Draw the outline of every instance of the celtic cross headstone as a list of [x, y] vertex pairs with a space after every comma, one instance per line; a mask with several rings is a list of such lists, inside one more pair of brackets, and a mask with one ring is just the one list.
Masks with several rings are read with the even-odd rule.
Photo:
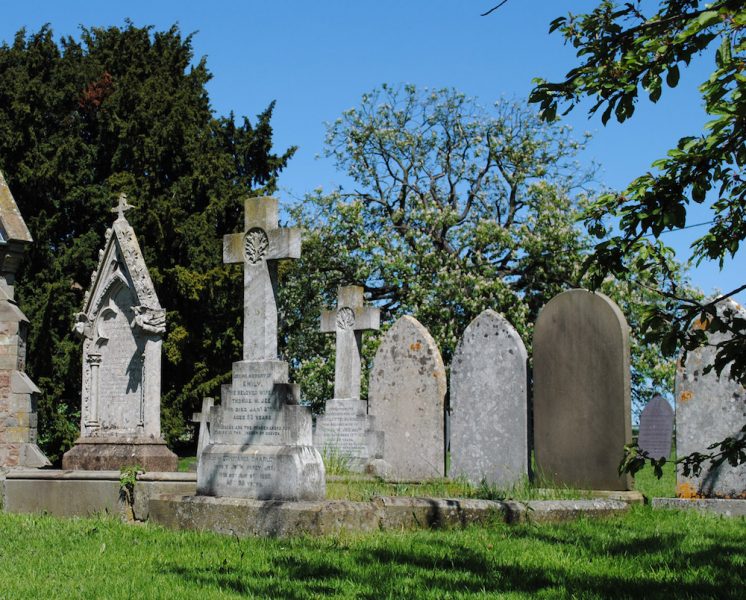
[[337, 310], [323, 312], [321, 316], [321, 332], [336, 334], [336, 345], [334, 398], [327, 400], [324, 414], [317, 417], [314, 439], [314, 445], [327, 455], [333, 452], [345, 460], [349, 469], [355, 471], [365, 471], [370, 459], [380, 458], [382, 454], [383, 434], [373, 430], [374, 417], [367, 415], [367, 402], [360, 397], [362, 331], [379, 329], [380, 323], [380, 311], [376, 308], [363, 306], [363, 288], [357, 286], [345, 286], [338, 289]]

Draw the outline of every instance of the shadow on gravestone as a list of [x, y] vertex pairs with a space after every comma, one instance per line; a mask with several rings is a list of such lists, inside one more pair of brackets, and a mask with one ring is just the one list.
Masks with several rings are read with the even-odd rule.
[[451, 385], [450, 478], [463, 476], [473, 483], [484, 481], [506, 489], [520, 481], [528, 474], [527, 411], [527, 352], [519, 334], [505, 318], [492, 310], [485, 310], [469, 324], [457, 346], [451, 365]]
[[[705, 367], [713, 364], [716, 352], [715, 345], [727, 339], [727, 333], [707, 332], [707, 345], [688, 353], [686, 361], [679, 361], [675, 383], [676, 411], [676, 433], [677, 455], [681, 457], [695, 452], [710, 453], [709, 445], [729, 437], [738, 435], [746, 420], [746, 389], [729, 376], [730, 368], [726, 367], [719, 376], [714, 370], [704, 374]], [[721, 498], [746, 498], [746, 469], [744, 464], [734, 467], [726, 462], [712, 467], [706, 460], [700, 475], [685, 476], [677, 464], [677, 496], [687, 498], [699, 496]], [[726, 321], [735, 318], [746, 319], [746, 310], [730, 298], [717, 304], [718, 315]], [[707, 331], [708, 323], [699, 321], [695, 326]]]
[[656, 395], [644, 408], [640, 416], [640, 420], [638, 440], [638, 446], [640, 450], [646, 452], [650, 458], [657, 460], [664, 458], [668, 459], [670, 455], [673, 437], [674, 411], [668, 402], [661, 395]]
[[444, 407], [446, 388], [445, 369], [436, 343], [424, 326], [411, 316], [403, 316], [386, 333], [373, 361], [369, 386], [369, 414], [375, 416], [376, 429], [384, 432], [383, 460], [390, 466], [392, 478], [403, 480], [417, 480], [443, 477], [445, 472]]
[[534, 392], [533, 402], [535, 455], [538, 475], [551, 483], [582, 489], [631, 490], [631, 476], [618, 474], [618, 466], [624, 455], [624, 445], [631, 443], [630, 356], [627, 322], [618, 306], [605, 295], [580, 289], [565, 291], [554, 298], [541, 310], [536, 323], [533, 342]]

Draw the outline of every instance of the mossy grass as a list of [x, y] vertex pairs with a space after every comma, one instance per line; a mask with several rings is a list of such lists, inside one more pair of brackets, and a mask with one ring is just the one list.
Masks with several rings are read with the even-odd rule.
[[586, 519], [559, 525], [494, 525], [452, 531], [382, 532], [321, 538], [244, 539], [208, 533], [168, 531], [152, 525], [138, 527], [126, 525], [111, 517], [61, 520], [46, 516], [0, 514], [0, 547], [4, 598], [276, 598], [299, 599], [328, 598], [644, 598], [740, 598], [746, 583], [746, 521], [674, 511], [656, 511], [640, 505], [624, 516], [597, 521]]

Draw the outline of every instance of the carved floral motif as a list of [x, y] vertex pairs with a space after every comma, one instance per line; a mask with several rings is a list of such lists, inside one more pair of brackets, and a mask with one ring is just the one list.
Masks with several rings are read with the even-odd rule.
[[337, 327], [342, 330], [346, 330], [350, 329], [354, 326], [355, 322], [355, 314], [352, 308], [348, 307], [341, 307], [337, 312], [337, 320], [336, 318]]
[[246, 261], [251, 264], [256, 264], [266, 256], [269, 246], [269, 241], [266, 232], [260, 228], [253, 228], [246, 232], [244, 243], [244, 249]]

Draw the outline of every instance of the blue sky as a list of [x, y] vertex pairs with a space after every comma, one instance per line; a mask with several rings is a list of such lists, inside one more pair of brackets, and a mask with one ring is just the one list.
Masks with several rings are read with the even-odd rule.
[[[530, 91], [532, 77], [559, 78], [576, 63], [572, 49], [564, 46], [558, 34], [547, 35], [549, 21], [569, 11], [580, 12], [597, 4], [591, 1], [512, 0], [486, 18], [479, 14], [492, 7], [495, 0], [378, 0], [371, 2], [324, 0], [315, 2], [246, 0], [242, 2], [173, 0], [128, 1], [40, 0], [24, 3], [0, 0], [0, 41], [10, 42], [20, 27], [35, 31], [48, 22], [56, 35], [76, 35], [80, 26], [121, 26], [128, 17], [138, 26], [149, 24], [164, 30], [176, 22], [184, 33], [195, 33], [193, 43], [196, 59], [205, 55], [214, 79], [207, 85], [215, 112], [254, 116], [276, 99], [274, 122], [276, 149], [299, 145], [298, 153], [280, 179], [280, 200], [288, 201], [318, 187], [329, 189], [345, 181], [327, 158], [317, 158], [323, 154], [324, 125], [358, 103], [362, 94], [383, 83], [413, 83], [420, 87], [454, 87], [488, 105], [498, 98], [525, 99]], [[708, 76], [710, 63], [705, 57], [684, 71], [678, 89], [665, 91], [658, 106], [641, 101], [632, 122], [602, 126], [599, 119], [588, 120], [582, 106], [565, 119], [579, 132], [590, 131], [594, 138], [579, 159], [602, 165], [597, 179], [610, 188], [621, 188], [646, 169], [682, 136], [698, 132], [707, 119], [695, 88]], [[715, 288], [726, 291], [743, 282], [744, 252], [720, 271], [716, 263], [704, 264], [690, 274], [693, 282], [709, 293]], [[665, 239], [685, 259], [688, 245], [707, 229], [695, 228], [666, 235]], [[708, 211], [698, 206], [688, 216], [689, 225], [711, 220]], [[746, 293], [736, 297], [746, 304]]]

